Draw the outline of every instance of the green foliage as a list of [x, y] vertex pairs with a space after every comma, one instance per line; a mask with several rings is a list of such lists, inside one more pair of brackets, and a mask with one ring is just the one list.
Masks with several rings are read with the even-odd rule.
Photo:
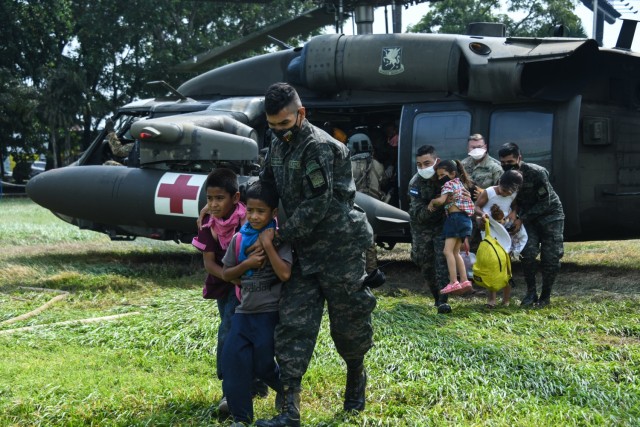
[[39, 147], [32, 145], [29, 137], [35, 129], [33, 125], [36, 120], [37, 103], [38, 96], [37, 91], [32, 87], [26, 85], [19, 79], [11, 75], [9, 69], [0, 67], [0, 136], [0, 153], [3, 160], [11, 154], [17, 162], [25, 162], [30, 159]]
[[509, 16], [496, 14], [501, 5], [499, 0], [444, 0], [439, 2], [435, 2], [431, 5], [428, 13], [415, 25], [408, 28], [408, 32], [442, 33], [445, 34], [465, 34], [468, 23], [477, 22], [501, 22], [507, 24], [510, 20]]
[[[145, 85], [151, 80], [165, 80], [175, 87], [190, 77], [173, 71], [172, 67], [199, 54], [254, 32], [263, 27], [292, 17], [313, 5], [294, 0], [278, 0], [267, 3], [167, 0], [157, 2], [145, 0], [97, 0], [89, 2], [78, 0], [40, 0], [28, 1], [0, 0], [0, 54], [0, 99], [9, 101], [1, 106], [0, 141], [44, 154], [48, 149], [49, 155], [59, 166], [68, 163], [76, 153], [88, 146], [99, 123], [117, 108], [135, 99], [164, 95]], [[10, 101], [21, 99], [21, 92], [30, 92], [25, 105]], [[82, 135], [71, 130], [75, 124], [83, 127]]]
[[[553, 35], [553, 28], [557, 25], [563, 24], [567, 31], [565, 36], [574, 37], [586, 37], [585, 33], [579, 18], [574, 12], [576, 5], [576, 0], [511, 0], [504, 2], [497, 0], [444, 0], [432, 3], [429, 11], [416, 25], [409, 28], [409, 32], [443, 33], [454, 34], [465, 34], [468, 24], [475, 22], [493, 22], [505, 24], [507, 36], [536, 37], [548, 37]], [[502, 4], [506, 4], [508, 13], [501, 13]]]

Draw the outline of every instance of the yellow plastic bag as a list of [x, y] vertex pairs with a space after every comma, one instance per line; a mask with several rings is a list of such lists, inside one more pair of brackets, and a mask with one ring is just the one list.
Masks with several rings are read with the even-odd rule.
[[474, 283], [491, 291], [497, 291], [505, 287], [508, 283], [512, 276], [510, 257], [503, 247], [501, 246], [495, 238], [491, 236], [489, 221], [485, 221], [485, 237], [479, 245], [476, 255], [476, 261], [473, 267], [473, 275]]

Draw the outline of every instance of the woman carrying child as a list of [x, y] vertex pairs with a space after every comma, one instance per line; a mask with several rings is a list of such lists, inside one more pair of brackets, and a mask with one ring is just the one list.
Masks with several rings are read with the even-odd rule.
[[[429, 211], [433, 211], [439, 206], [444, 204], [444, 208], [447, 215], [443, 229], [443, 235], [445, 239], [445, 244], [443, 252], [446, 258], [449, 275], [449, 284], [440, 291], [441, 294], [453, 293], [458, 294], [467, 292], [472, 289], [472, 284], [468, 279], [463, 259], [460, 255], [460, 249], [465, 239], [471, 235], [472, 227], [471, 217], [474, 213], [474, 205], [467, 193], [471, 183], [461, 163], [456, 160], [445, 160], [437, 164], [436, 171], [439, 180], [442, 187], [440, 196], [432, 200], [428, 206]], [[460, 279], [458, 282], [458, 274]]]
[[[514, 203], [517, 193], [523, 182], [523, 178], [520, 172], [514, 170], [510, 170], [503, 173], [499, 179], [498, 185], [486, 188], [479, 196], [476, 202], [475, 211], [477, 215], [481, 218], [481, 229], [484, 225], [484, 221], [491, 218], [504, 226], [507, 231], [513, 228], [513, 224], [517, 216]], [[511, 285], [507, 284], [503, 291], [503, 298], [502, 305], [508, 306], [510, 301]], [[488, 295], [487, 308], [495, 308], [496, 302], [496, 291], [489, 291]], [[520, 238], [523, 232], [525, 241], [526, 241], [526, 234], [523, 226], [516, 236], [511, 236], [512, 240], [510, 248], [503, 248], [507, 251], [510, 251], [516, 238]], [[484, 238], [484, 231], [481, 236]]]

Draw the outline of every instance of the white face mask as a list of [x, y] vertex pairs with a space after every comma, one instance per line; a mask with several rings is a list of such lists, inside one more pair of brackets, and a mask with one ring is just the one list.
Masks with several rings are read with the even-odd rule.
[[487, 151], [486, 149], [482, 148], [476, 148], [469, 151], [468, 155], [474, 159], [475, 160], [481, 160], [485, 155]]
[[429, 179], [435, 174], [435, 170], [433, 165], [422, 169], [418, 168], [417, 171], [420, 176], [425, 179]]

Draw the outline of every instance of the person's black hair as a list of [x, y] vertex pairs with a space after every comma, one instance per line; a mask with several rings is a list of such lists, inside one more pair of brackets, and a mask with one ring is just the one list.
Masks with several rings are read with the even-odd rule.
[[275, 115], [285, 108], [289, 107], [293, 104], [294, 109], [292, 109], [292, 112], [301, 107], [301, 102], [298, 94], [294, 87], [286, 83], [279, 82], [271, 85], [267, 90], [265, 97], [265, 110], [267, 115]]
[[498, 152], [499, 159], [500, 158], [510, 156], [512, 156], [516, 158], [518, 158], [521, 154], [519, 147], [514, 143], [504, 143], [500, 148]]
[[468, 188], [473, 184], [466, 172], [464, 168], [459, 160], [443, 160], [438, 163], [435, 167], [436, 171], [437, 170], [443, 169], [449, 173], [454, 172], [466, 188]]
[[498, 185], [512, 192], [518, 191], [523, 182], [523, 176], [519, 171], [515, 170], [508, 170], [501, 175], [498, 181]]
[[277, 192], [273, 185], [269, 185], [264, 183], [258, 180], [253, 183], [247, 188], [245, 196], [247, 201], [251, 199], [259, 200], [263, 202], [272, 209], [277, 208], [279, 203], [279, 197]]
[[416, 157], [419, 157], [425, 155], [430, 155], [434, 157], [435, 158], [437, 157], [436, 148], [430, 145], [424, 145], [420, 147], [419, 147], [416, 152]]
[[206, 188], [216, 187], [224, 189], [228, 193], [232, 196], [236, 194], [239, 190], [239, 186], [237, 177], [236, 173], [232, 170], [227, 168], [216, 168], [207, 176], [206, 183]]

